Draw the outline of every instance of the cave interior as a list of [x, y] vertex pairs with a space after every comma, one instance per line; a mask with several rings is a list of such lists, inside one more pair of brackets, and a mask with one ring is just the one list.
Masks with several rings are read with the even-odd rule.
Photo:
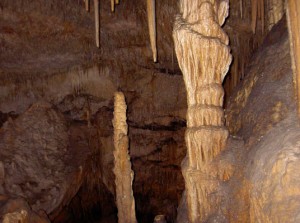
[[110, 0], [0, 0], [0, 222], [7, 223], [168, 223], [257, 223], [285, 223], [300, 222], [300, 86], [300, 0]]

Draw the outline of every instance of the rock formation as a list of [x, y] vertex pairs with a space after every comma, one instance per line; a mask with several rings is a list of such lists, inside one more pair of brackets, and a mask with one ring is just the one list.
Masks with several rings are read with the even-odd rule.
[[0, 196], [0, 221], [4, 223], [20, 223], [18, 222], [25, 223], [50, 223], [49, 219], [48, 219], [46, 214], [42, 211], [39, 211], [39, 213], [32, 211], [30, 207], [27, 202], [23, 199], [19, 198], [11, 198], [4, 196]]
[[157, 215], [154, 220], [154, 223], [167, 223], [164, 215]]
[[135, 203], [133, 195], [132, 187], [132, 183], [134, 176], [131, 166], [130, 158], [128, 154], [129, 140], [127, 135], [128, 131], [128, 127], [126, 121], [126, 110], [127, 108], [124, 95], [120, 92], [115, 93], [114, 112], [114, 118], [113, 122], [114, 128], [114, 142], [115, 148], [114, 152], [115, 164], [114, 168], [116, 189], [116, 199], [118, 210], [118, 223], [136, 223], [135, 208]]
[[96, 45], [99, 49], [100, 45], [100, 21], [99, 6], [100, 8], [99, 0], [94, 0], [94, 5], [95, 21], [95, 35]]
[[221, 28], [228, 14], [228, 1], [223, 1], [219, 4], [213, 0], [208, 1], [200, 0], [192, 1], [180, 0], [180, 14], [176, 19], [173, 34], [178, 61], [183, 74], [187, 92], [188, 107], [187, 116], [187, 128], [185, 136], [187, 148], [187, 155], [182, 166], [182, 170], [185, 180], [189, 220], [192, 223], [203, 222], [213, 213], [218, 209], [218, 204], [220, 200], [216, 194], [218, 190], [219, 181], [216, 176], [211, 173], [208, 167], [209, 163], [221, 152], [225, 145], [228, 136], [228, 132], [224, 126], [224, 114], [222, 106], [223, 102], [224, 91], [222, 87], [222, 82], [228, 70], [231, 60], [230, 50], [228, 46], [228, 38]]
[[266, 3], [268, 7], [268, 22], [267, 20], [268, 24], [268, 30], [272, 30], [271, 29], [282, 17], [285, 12], [284, 6], [285, 2], [284, 0], [267, 0]]
[[[23, 197], [34, 211], [44, 210], [50, 217], [55, 216], [61, 211], [63, 207], [69, 203], [79, 189], [84, 177], [84, 164], [90, 151], [85, 145], [78, 136], [74, 136], [74, 133], [71, 127], [69, 129], [63, 115], [46, 102], [39, 102], [34, 104], [23, 114], [14, 120], [10, 119], [2, 126], [0, 134], [0, 176], [0, 193], [10, 197]], [[73, 141], [76, 137], [77, 141]]]
[[289, 0], [287, 4], [287, 12], [290, 42], [290, 48], [293, 73], [294, 77], [294, 81], [296, 85], [296, 91], [298, 102], [298, 114], [300, 117], [300, 47], [300, 17], [299, 13], [300, 9], [300, 5], [299, 1], [293, 0]]
[[157, 54], [156, 37], [156, 27], [155, 4], [155, 0], [147, 0], [147, 8], [148, 24], [150, 40], [153, 57], [153, 61], [156, 62], [157, 62]]
[[84, 0], [85, 6], [86, 11], [89, 11], [89, 6], [90, 8], [89, 3], [90, 5], [89, 1], [90, 0]]

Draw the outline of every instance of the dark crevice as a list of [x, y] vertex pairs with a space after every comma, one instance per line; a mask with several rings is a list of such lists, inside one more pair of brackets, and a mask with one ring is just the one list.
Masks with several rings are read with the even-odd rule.
[[168, 68], [156, 68], [152, 67], [140, 66], [141, 67], [148, 70], [152, 70], [154, 74], [155, 73], [165, 74], [168, 75], [173, 76], [177, 75], [182, 76], [182, 73], [180, 69], [175, 69], [177, 68], [172, 69]]
[[167, 125], [160, 125], [156, 123], [148, 124], [144, 125], [140, 125], [132, 121], [128, 120], [128, 126], [133, 128], [146, 130], [157, 131], [177, 131], [181, 129], [186, 127], [186, 121], [182, 120], [179, 120], [170, 122], [170, 125], [166, 126]]
[[13, 112], [6, 113], [2, 113], [0, 110], [0, 129], [6, 121], [10, 118], [13, 119], [15, 119], [19, 116]]

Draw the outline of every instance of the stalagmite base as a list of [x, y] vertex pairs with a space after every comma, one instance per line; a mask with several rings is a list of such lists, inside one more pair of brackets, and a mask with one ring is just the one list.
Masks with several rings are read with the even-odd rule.
[[114, 152], [115, 164], [114, 169], [116, 189], [116, 200], [118, 211], [118, 223], [136, 223], [135, 207], [135, 203], [133, 195], [132, 187], [132, 183], [134, 176], [134, 174], [131, 168], [130, 158], [128, 154], [129, 141], [127, 136], [128, 128], [126, 121], [126, 108], [127, 108], [124, 95], [120, 92], [115, 93], [114, 112], [114, 118], [113, 122], [114, 128], [114, 144], [115, 148]]
[[210, 171], [209, 165], [220, 153], [225, 146], [228, 135], [228, 131], [224, 126], [223, 101], [224, 91], [222, 87], [222, 82], [228, 70], [231, 60], [230, 50], [228, 46], [228, 38], [221, 28], [228, 14], [228, 1], [222, 1], [218, 5], [217, 1], [197, 0], [180, 0], [180, 14], [176, 19], [173, 34], [178, 61], [183, 74], [186, 87], [188, 100], [187, 123], [187, 128], [185, 136], [187, 147], [187, 156], [184, 161], [182, 166], [182, 170], [185, 180], [189, 222], [194, 223], [205, 222], [209, 216], [217, 211], [219, 207], [220, 199], [218, 195], [219, 179], [214, 175]]

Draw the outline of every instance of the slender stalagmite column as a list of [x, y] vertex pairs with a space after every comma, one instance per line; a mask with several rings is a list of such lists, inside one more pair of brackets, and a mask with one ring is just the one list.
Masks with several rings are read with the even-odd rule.
[[147, 0], [147, 8], [148, 24], [150, 40], [153, 57], [153, 61], [156, 62], [157, 62], [157, 53], [156, 36], [156, 15], [155, 4], [155, 0]]
[[116, 189], [116, 199], [118, 211], [118, 223], [136, 223], [135, 207], [135, 203], [133, 195], [132, 187], [132, 183], [134, 176], [134, 174], [131, 168], [130, 158], [128, 153], [129, 141], [127, 134], [128, 128], [126, 121], [126, 111], [127, 107], [125, 101], [125, 96], [120, 92], [115, 93], [114, 112], [114, 118], [113, 122], [114, 128], [114, 144], [115, 148], [114, 153], [115, 164], [114, 169]]
[[95, 21], [95, 35], [96, 45], [99, 49], [100, 45], [100, 21], [99, 6], [100, 6], [99, 4], [99, 0], [94, 0], [94, 5]]
[[182, 171], [184, 175], [188, 209], [188, 215], [190, 223], [197, 223], [206, 221], [209, 216], [217, 211], [220, 200], [218, 193], [219, 183], [220, 179], [210, 171], [209, 165], [214, 159], [224, 148], [228, 136], [228, 132], [224, 125], [223, 99], [224, 93], [222, 82], [228, 70], [232, 59], [228, 45], [228, 37], [221, 28], [228, 14], [228, 1], [204, 0], [180, 0], [180, 13], [176, 18], [173, 35], [176, 53], [180, 67], [182, 71], [186, 87], [188, 104], [187, 117], [187, 129], [185, 134], [185, 138], [187, 147], [187, 155], [182, 164]]

